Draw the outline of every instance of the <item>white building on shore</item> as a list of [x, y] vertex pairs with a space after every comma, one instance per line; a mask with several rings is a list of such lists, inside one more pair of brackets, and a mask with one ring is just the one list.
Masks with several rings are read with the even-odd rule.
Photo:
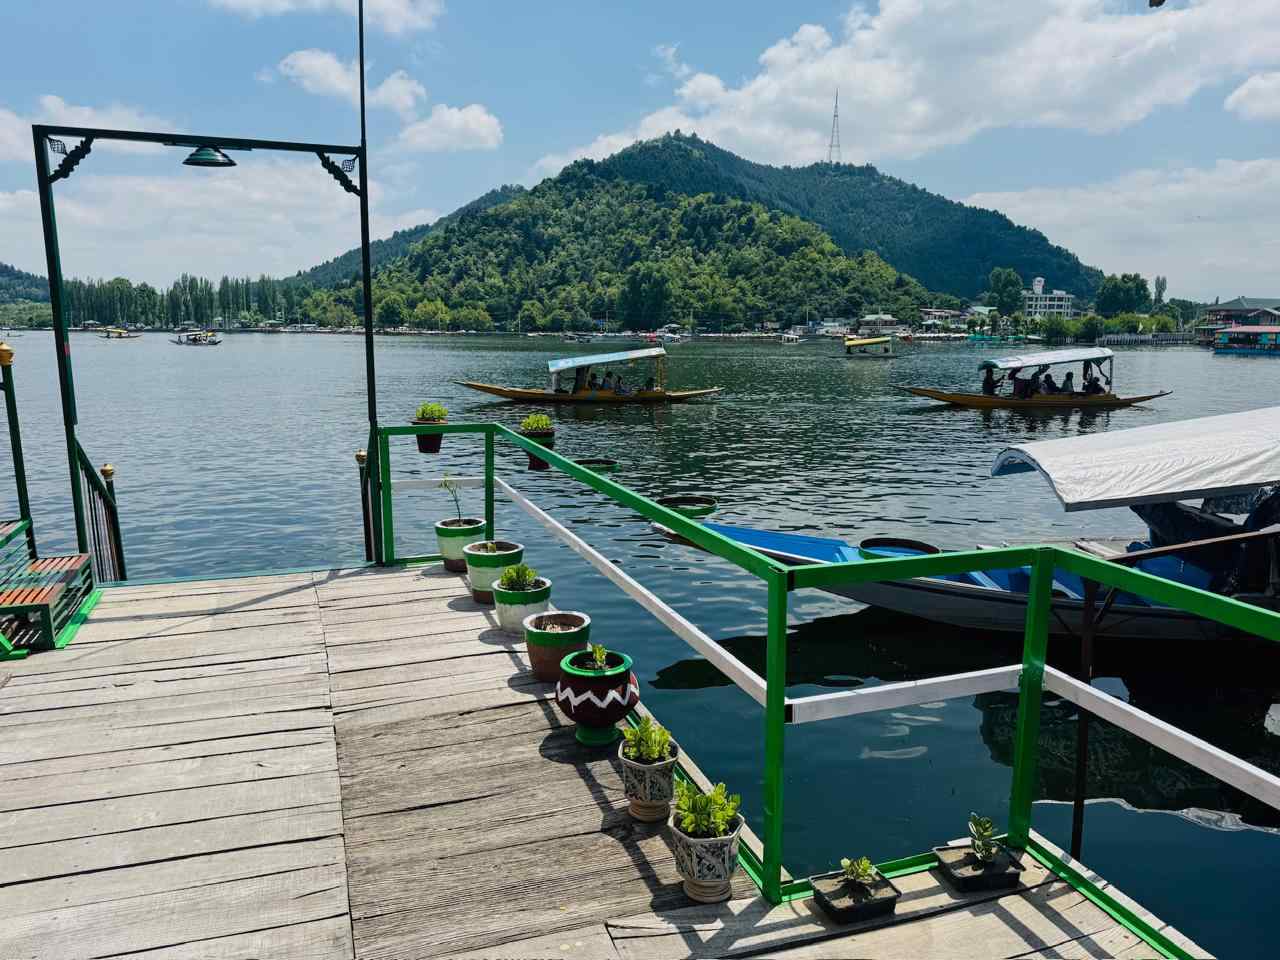
[[1059, 317], [1065, 320], [1071, 320], [1075, 316], [1074, 295], [1061, 290], [1056, 290], [1046, 293], [1044, 288], [1045, 284], [1044, 278], [1038, 277], [1033, 280], [1032, 289], [1022, 291], [1024, 317], [1045, 319], [1053, 317]]

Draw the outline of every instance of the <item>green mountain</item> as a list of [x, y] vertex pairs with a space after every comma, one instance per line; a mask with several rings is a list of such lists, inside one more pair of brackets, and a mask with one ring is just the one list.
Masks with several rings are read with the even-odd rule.
[[[518, 324], [524, 330], [585, 326], [602, 317], [632, 329], [648, 329], [691, 318], [714, 327], [774, 320], [791, 324], [806, 317], [857, 316], [878, 308], [912, 320], [922, 304], [958, 304], [954, 298], [938, 296], [873, 253], [847, 254], [818, 226], [756, 203], [706, 194], [693, 197], [654, 185], [601, 176], [597, 164], [579, 163], [504, 204], [460, 216], [428, 233], [404, 259], [388, 266], [377, 276], [378, 323], [438, 326], [463, 310], [466, 326]], [[343, 310], [358, 306], [358, 290], [353, 284], [332, 294]], [[331, 313], [317, 294], [304, 307], [321, 318]]]
[[1083, 264], [1070, 251], [1050, 243], [1041, 232], [1017, 225], [998, 212], [967, 206], [879, 172], [872, 166], [816, 164], [805, 167], [775, 167], [751, 162], [697, 137], [676, 133], [636, 144], [603, 161], [579, 163], [601, 178], [651, 184], [685, 194], [709, 193], [757, 202], [819, 224], [850, 255], [868, 249], [929, 287], [972, 299], [984, 290], [993, 267], [1013, 267], [1028, 285], [1032, 277], [1043, 276], [1049, 285], [1091, 299], [1102, 281], [1101, 271]]
[[[420, 225], [395, 232], [391, 237], [370, 242], [371, 262], [376, 273], [378, 268], [407, 254], [410, 248], [432, 231], [470, 213], [478, 212], [508, 201], [525, 191], [520, 185], [505, 185], [488, 192], [430, 225]], [[360, 250], [358, 247], [305, 271], [301, 271], [285, 282], [324, 287], [329, 287], [358, 278], [361, 270]]]
[[10, 265], [0, 262], [0, 304], [27, 301], [48, 302], [50, 298], [48, 284], [44, 277], [22, 271]]

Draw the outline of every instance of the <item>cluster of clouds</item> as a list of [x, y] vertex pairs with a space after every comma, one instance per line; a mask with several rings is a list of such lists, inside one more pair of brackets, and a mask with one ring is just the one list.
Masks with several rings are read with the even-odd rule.
[[[433, 28], [444, 11], [444, 0], [366, 0], [366, 18], [368, 23], [394, 35]], [[354, 15], [357, 9], [357, 0], [210, 0], [213, 6], [256, 18], [301, 12], [319, 13], [330, 12], [343, 12]]]

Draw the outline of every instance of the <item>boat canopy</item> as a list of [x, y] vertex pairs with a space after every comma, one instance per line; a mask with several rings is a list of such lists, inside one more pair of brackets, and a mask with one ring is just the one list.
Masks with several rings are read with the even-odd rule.
[[1091, 347], [1083, 348], [1040, 352], [985, 360], [980, 363], [979, 369], [989, 369], [1006, 370], [1030, 368], [1088, 361], [1110, 360], [1115, 356], [1110, 349]]
[[564, 358], [548, 362], [548, 371], [553, 374], [576, 368], [608, 364], [621, 363], [650, 358], [666, 356], [666, 351], [661, 347], [654, 347], [645, 349], [579, 357]]
[[1276, 423], [1280, 421], [1280, 406], [1231, 414], [1206, 417], [1090, 435], [1026, 443], [1002, 450], [992, 466], [993, 477], [1034, 470], [1044, 475], [1068, 512], [1073, 511], [1215, 497], [1249, 492], [1263, 486], [1280, 483], [1280, 444], [1276, 437]]

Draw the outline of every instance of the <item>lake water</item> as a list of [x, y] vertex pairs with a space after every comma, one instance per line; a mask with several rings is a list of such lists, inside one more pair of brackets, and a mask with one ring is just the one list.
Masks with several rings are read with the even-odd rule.
[[[554, 410], [558, 451], [619, 459], [618, 480], [643, 493], [710, 492], [721, 500], [716, 520], [848, 538], [898, 533], [956, 548], [999, 540], [1144, 533], [1127, 510], [1066, 515], [1039, 476], [988, 477], [995, 453], [1012, 443], [1248, 409], [1276, 402], [1280, 363], [1184, 348], [1117, 350], [1117, 389], [1123, 393], [1176, 392], [1148, 406], [1110, 413], [1037, 416], [950, 410], [900, 393], [897, 386], [977, 387], [978, 347], [921, 344], [891, 362], [848, 361], [835, 345], [710, 344], [671, 347], [672, 387], [725, 386], [718, 401], [666, 408]], [[359, 337], [232, 335], [217, 349], [176, 349], [159, 333], [117, 342], [72, 334], [82, 444], [94, 462], [113, 461], [131, 578], [191, 576], [363, 561], [354, 451], [368, 440], [362, 344]], [[900, 857], [963, 834], [969, 810], [1007, 817], [1015, 702], [997, 694], [791, 728], [787, 731], [786, 863], [798, 875], [826, 868], [846, 856]], [[1094, 726], [1090, 795], [1111, 800], [1089, 806], [1083, 859], [1129, 894], [1221, 956], [1262, 956], [1277, 927], [1267, 907], [1280, 901], [1280, 883], [1266, 865], [1280, 861], [1280, 819], [1254, 802], [1110, 727]], [[526, 543], [529, 562], [553, 578], [556, 605], [590, 612], [598, 639], [634, 655], [645, 700], [710, 774], [743, 795], [749, 817], [760, 827], [763, 711], [610, 584], [513, 507], [498, 505], [501, 534]], [[499, 446], [499, 468], [513, 483], [755, 668], [763, 672], [765, 594], [758, 581], [721, 561], [659, 540], [643, 520], [555, 473], [527, 474], [523, 454]], [[1099, 651], [1100, 686], [1238, 755], [1280, 773], [1280, 684], [1273, 657], [1261, 663], [1221, 643], [1213, 649], [1140, 647]], [[816, 592], [792, 595], [788, 690], [792, 695], [1002, 665], [1020, 659], [1019, 642], [881, 614]], [[453, 384], [459, 378], [540, 387], [549, 358], [594, 348], [531, 340], [380, 338], [377, 344], [380, 420], [401, 423], [423, 399], [444, 401], [454, 420], [495, 420], [514, 426], [530, 408], [498, 403]], [[51, 334], [30, 332], [12, 340], [31, 490], [41, 551], [69, 550], [74, 544]], [[1064, 846], [1069, 839], [1075, 726], [1071, 710], [1046, 704], [1035, 827]], [[409, 439], [392, 446], [396, 477], [480, 474], [482, 442], [451, 435], [439, 457], [420, 457]], [[431, 490], [396, 497], [397, 552], [432, 552], [431, 526], [447, 509], [441, 494]], [[0, 493], [1, 516], [17, 513], [11, 484]]]

